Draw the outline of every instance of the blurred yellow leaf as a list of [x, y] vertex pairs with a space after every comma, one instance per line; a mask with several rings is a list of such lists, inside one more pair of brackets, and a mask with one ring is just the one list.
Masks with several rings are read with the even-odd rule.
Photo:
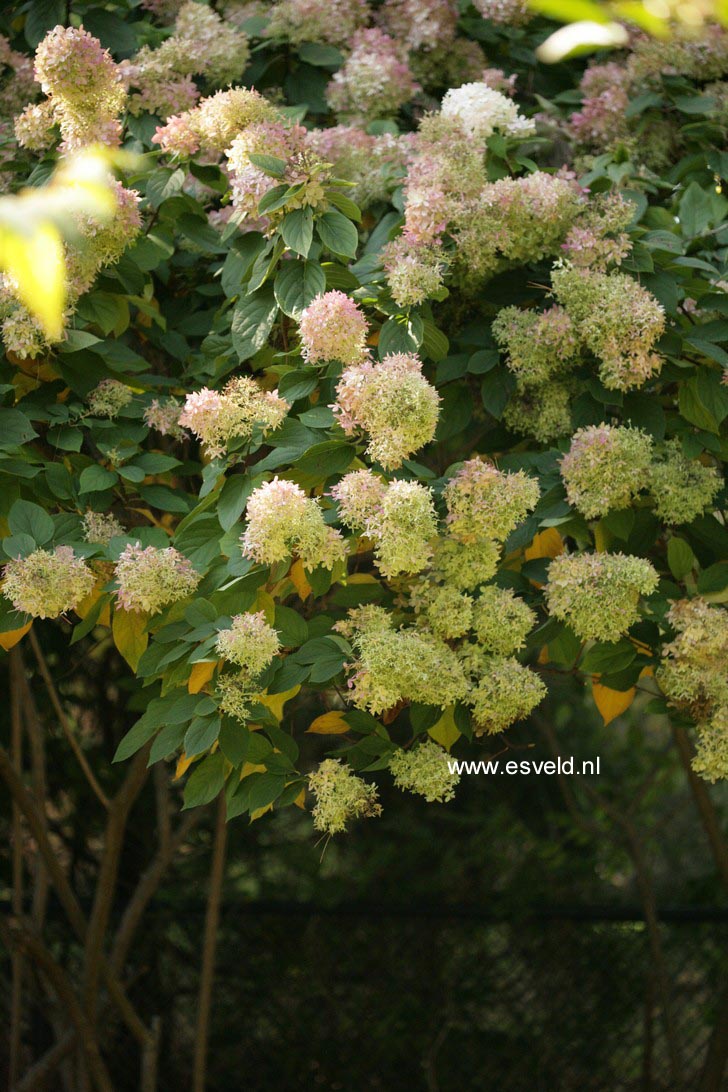
[[266, 621], [269, 625], [273, 625], [275, 613], [275, 603], [271, 595], [263, 589], [259, 589], [257, 593], [255, 608], [255, 612], [263, 611]]
[[294, 586], [299, 596], [302, 600], [306, 599], [311, 593], [311, 587], [306, 578], [304, 569], [301, 561], [298, 558], [292, 565], [288, 575]]
[[299, 794], [292, 803], [302, 810], [306, 811], [305, 804], [305, 800], [306, 792], [305, 788], [302, 788]]
[[32, 620], [22, 627], [17, 629], [0, 633], [0, 648], [8, 651], [16, 645], [30, 629], [32, 625]]
[[18, 295], [28, 309], [37, 319], [50, 340], [60, 340], [63, 330], [63, 313], [66, 299], [65, 276], [65, 260], [62, 239], [56, 227], [48, 223], [40, 223], [24, 233], [14, 230], [6, 224], [0, 224], [0, 266], [7, 271], [16, 284]]
[[202, 689], [211, 679], [219, 661], [205, 662], [194, 663], [188, 682], [188, 692], [191, 694], [199, 693]]
[[273, 804], [269, 803], [262, 807], [256, 809], [250, 813], [250, 823], [255, 821], [262, 816], [273, 809]]
[[554, 558], [564, 551], [563, 539], [557, 530], [551, 527], [536, 534], [531, 544], [526, 548], [524, 556], [527, 561], [546, 557]]
[[318, 717], [314, 720], [306, 730], [307, 733], [322, 734], [342, 734], [349, 731], [349, 726], [344, 719], [345, 712], [338, 710], [329, 712]]
[[185, 752], [182, 752], [177, 761], [175, 771], [174, 780], [179, 780], [195, 760], [196, 756], [192, 755], [188, 756]]
[[283, 712], [283, 708], [286, 702], [297, 695], [301, 688], [300, 684], [287, 691], [273, 695], [265, 694], [261, 694], [255, 695], [254, 700], [263, 705], [271, 711], [278, 721], [282, 718]]
[[599, 49], [625, 46], [628, 42], [628, 34], [624, 26], [618, 23], [599, 23], [585, 19], [560, 28], [548, 37], [536, 50], [537, 59], [546, 63], [554, 63]]
[[240, 773], [240, 781], [254, 773], [259, 772], [266, 772], [267, 769], [264, 765], [245, 762]]
[[428, 731], [429, 736], [440, 744], [448, 751], [461, 735], [460, 731], [457, 727], [454, 720], [454, 706], [449, 706], [444, 712], [436, 724], [431, 727]]
[[129, 612], [117, 607], [114, 612], [112, 626], [112, 632], [115, 645], [122, 656], [132, 669], [136, 671], [139, 660], [147, 647], [149, 636], [145, 631], [146, 615], [142, 613]]
[[592, 692], [595, 703], [602, 717], [605, 726], [628, 709], [633, 702], [637, 689], [633, 687], [626, 691], [618, 691], [602, 685], [596, 679], [592, 684]]

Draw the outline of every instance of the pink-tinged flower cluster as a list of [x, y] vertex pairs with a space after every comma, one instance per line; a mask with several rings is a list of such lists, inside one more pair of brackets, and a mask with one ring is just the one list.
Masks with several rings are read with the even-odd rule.
[[569, 450], [561, 461], [561, 475], [565, 485], [569, 502], [589, 519], [606, 515], [609, 511], [628, 507], [647, 483], [652, 452], [652, 438], [641, 430], [619, 426], [610, 426], [603, 423], [598, 426], [591, 426], [578, 430], [572, 438]]
[[14, 135], [20, 146], [34, 152], [42, 152], [54, 145], [56, 121], [52, 100], [46, 99], [39, 103], [29, 105], [14, 119]]
[[250, 54], [247, 36], [235, 26], [225, 20], [207, 5], [188, 0], [179, 10], [172, 35], [156, 49], [145, 46], [129, 61], [123, 65], [124, 79], [133, 90], [130, 102], [130, 112], [137, 114], [146, 111], [164, 118], [194, 106], [200, 94], [192, 76], [200, 76], [213, 85], [228, 84], [241, 78]]
[[364, 125], [374, 120], [396, 115], [401, 107], [412, 99], [419, 89], [399, 44], [377, 27], [358, 31], [352, 38], [352, 51], [345, 63], [335, 74], [326, 91], [327, 102], [341, 120]]
[[664, 308], [654, 296], [631, 277], [622, 273], [605, 273], [563, 265], [554, 269], [551, 275], [554, 293], [571, 318], [579, 339], [600, 359], [599, 376], [608, 389], [628, 390], [642, 385], [661, 370], [662, 359], [653, 349], [666, 328]]
[[170, 117], [165, 126], [157, 128], [153, 139], [165, 152], [182, 156], [192, 155], [199, 149], [210, 155], [220, 155], [230, 146], [237, 135], [255, 124], [280, 121], [280, 115], [273, 105], [255, 90], [240, 87], [221, 91], [201, 100], [195, 108]]
[[338, 502], [341, 521], [351, 529], [362, 534], [374, 543], [376, 561], [381, 572], [389, 578], [405, 573], [420, 573], [430, 562], [437, 533], [437, 521], [431, 491], [418, 483], [396, 480], [388, 485], [367, 470], [350, 472], [333, 488], [332, 495]]
[[626, 69], [615, 61], [602, 65], [596, 65], [587, 69], [582, 78], [580, 86], [583, 96], [582, 108], [571, 115], [570, 126], [572, 133], [579, 142], [589, 147], [603, 148], [614, 144], [619, 139], [628, 135], [629, 127], [625, 112], [630, 100], [629, 86], [630, 78]]
[[283, 560], [294, 554], [300, 559], [305, 569], [311, 570], [320, 565], [330, 569], [337, 562], [343, 561], [346, 555], [346, 545], [340, 533], [325, 523], [322, 511], [316, 499], [307, 497], [301, 488], [293, 482], [276, 478], [255, 490], [249, 498], [246, 510], [247, 526], [241, 539], [242, 553], [258, 563], [270, 565]]
[[97, 39], [82, 29], [58, 27], [49, 32], [36, 49], [35, 76], [50, 101], [55, 122], [59, 125], [63, 139], [61, 150], [65, 151], [93, 143], [116, 145], [120, 142], [121, 128], [118, 116], [126, 103], [126, 94], [119, 67]]
[[538, 482], [521, 471], [513, 473], [500, 471], [493, 464], [474, 458], [464, 463], [446, 485], [444, 495], [448, 511], [447, 522], [450, 535], [463, 543], [477, 543], [484, 539], [502, 543], [511, 532], [537, 504], [540, 494]]
[[510, 135], [523, 137], [534, 134], [535, 128], [534, 123], [520, 114], [517, 105], [511, 100], [484, 82], [480, 81], [465, 84], [446, 93], [441, 103], [441, 115], [457, 124], [468, 137], [482, 144], [492, 133], [499, 131]]
[[75, 557], [73, 549], [68, 546], [58, 546], [53, 551], [38, 549], [25, 557], [12, 559], [3, 568], [3, 593], [12, 603], [16, 610], [39, 618], [54, 618], [76, 607], [92, 591], [95, 580], [94, 574], [82, 558]]
[[[227, 167], [231, 182], [233, 204], [240, 214], [264, 226], [268, 220], [258, 221], [258, 205], [264, 195], [283, 181], [291, 185], [303, 182], [303, 187], [277, 215], [279, 216], [295, 207], [324, 205], [324, 192], [321, 177], [323, 166], [317, 158], [307, 151], [307, 131], [299, 125], [290, 126], [283, 121], [265, 121], [253, 124], [236, 136], [227, 150]], [[264, 154], [285, 160], [288, 168], [283, 179], [276, 179], [265, 173], [249, 160], [252, 154]]]
[[216, 643], [216, 650], [222, 658], [239, 666], [247, 681], [252, 682], [267, 668], [280, 648], [278, 633], [266, 621], [264, 611], [254, 613], [244, 613], [236, 615], [232, 618], [230, 627], [219, 632]]
[[437, 245], [425, 246], [413, 243], [404, 235], [390, 242], [382, 251], [383, 263], [391, 293], [395, 301], [402, 307], [415, 306], [427, 299], [437, 295], [443, 288], [443, 279], [447, 264], [443, 250]]
[[341, 520], [346, 526], [355, 531], [362, 531], [370, 518], [381, 505], [388, 484], [367, 468], [347, 473], [332, 489], [330, 495], [337, 501]]
[[652, 594], [658, 586], [658, 575], [649, 561], [643, 558], [615, 553], [571, 554], [563, 553], [549, 564], [546, 597], [550, 613], [568, 624], [582, 641], [592, 640], [614, 642], [620, 639], [639, 618], [639, 596]]
[[447, 47], [453, 40], [455, 36], [458, 14], [457, 4], [450, 0], [387, 0], [378, 11], [378, 17], [385, 31], [394, 39], [405, 44], [410, 51], [435, 49], [439, 47]]
[[302, 355], [307, 362], [314, 364], [337, 360], [347, 365], [357, 365], [366, 358], [367, 320], [357, 304], [343, 292], [335, 290], [318, 295], [303, 311], [299, 323]]
[[187, 395], [184, 407], [178, 418], [178, 424], [191, 430], [202, 442], [207, 455], [211, 458], [220, 457], [233, 439], [246, 440], [252, 436], [255, 428], [260, 428], [264, 433], [275, 429], [280, 426], [290, 407], [286, 401], [278, 396], [277, 391], [264, 391], [250, 377], [237, 377], [230, 380], [222, 392], [205, 388]]
[[531, 262], [559, 254], [565, 237], [582, 210], [584, 203], [583, 191], [573, 181], [537, 171], [520, 178], [504, 178], [485, 186], [477, 200], [464, 206], [454, 225], [458, 248], [458, 259], [468, 272], [477, 276], [491, 275], [496, 269], [499, 256], [516, 262]]
[[491, 327], [494, 338], [506, 355], [507, 366], [518, 378], [521, 388], [543, 384], [575, 361], [579, 352], [579, 346], [570, 318], [563, 308], [554, 306], [542, 313], [523, 310], [517, 307], [507, 307], [500, 310]]
[[107, 546], [112, 538], [125, 535], [125, 528], [111, 512], [105, 513], [87, 510], [82, 519], [84, 537], [87, 542]]
[[69, 302], [73, 303], [90, 288], [101, 268], [116, 263], [141, 230], [141, 215], [139, 209], [140, 194], [136, 191], [125, 188], [115, 179], [109, 182], [114, 194], [116, 205], [113, 217], [102, 222], [93, 217], [77, 215], [75, 219], [79, 235], [66, 245]]
[[396, 469], [413, 453], [433, 439], [438, 421], [440, 398], [435, 389], [422, 374], [422, 362], [415, 354], [387, 354], [379, 364], [368, 361], [345, 370], [337, 386], [337, 400], [332, 408], [344, 430], [351, 435], [360, 429], [368, 435], [367, 454], [387, 469]]
[[98, 385], [88, 394], [88, 401], [89, 411], [92, 415], [112, 419], [116, 417], [122, 409], [133, 400], [133, 391], [124, 383], [111, 378], [100, 380]]
[[294, 44], [306, 42], [326, 43], [337, 46], [347, 46], [357, 30], [368, 21], [369, 9], [366, 0], [278, 0], [272, 5], [271, 16], [265, 32], [268, 37], [283, 38]]
[[355, 184], [346, 192], [362, 209], [377, 201], [387, 200], [401, 181], [411, 142], [411, 134], [396, 136], [389, 134], [373, 136], [356, 126], [340, 125], [325, 129], [316, 129], [308, 131], [307, 144], [325, 162], [332, 165], [334, 176]]
[[144, 422], [149, 428], [157, 431], [162, 435], [168, 435], [175, 439], [182, 440], [186, 438], [188, 434], [179, 424], [179, 419], [181, 407], [176, 399], [171, 398], [164, 401], [154, 399], [144, 412]]
[[152, 546], [143, 548], [138, 542], [134, 545], [128, 544], [115, 565], [115, 577], [118, 583], [117, 599], [120, 605], [126, 611], [154, 614], [171, 604], [192, 594], [200, 581], [200, 577], [186, 557], [174, 548], [159, 549]]
[[0, 34], [0, 70], [2, 74], [2, 84], [0, 88], [0, 114], [10, 116], [16, 113], [35, 97], [36, 91], [32, 62], [28, 56], [12, 49], [8, 38]]
[[534, 13], [525, 0], [473, 0], [474, 6], [487, 21], [498, 25], [520, 27], [530, 21]]

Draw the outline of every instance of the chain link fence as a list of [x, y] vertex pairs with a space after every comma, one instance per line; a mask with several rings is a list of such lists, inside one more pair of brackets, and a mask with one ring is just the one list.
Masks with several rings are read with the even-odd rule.
[[[728, 914], [696, 910], [663, 913], [658, 929], [665, 981], [645, 923], [638, 914], [567, 909], [497, 921], [471, 909], [358, 905], [326, 909], [290, 904], [226, 902], [221, 926], [209, 1068], [209, 1092], [320, 1089], [348, 1092], [388, 1092], [401, 1087], [432, 1092], [496, 1089], [500, 1092], [697, 1092], [725, 989]], [[178, 1092], [188, 1087], [198, 972], [197, 948], [204, 908], [157, 907], [138, 954], [143, 975], [135, 999], [147, 1013], [158, 1012], [163, 1020], [160, 1092]], [[135, 1089], [133, 1073], [126, 1082], [123, 1043], [119, 1043], [115, 1068], [119, 1089]]]

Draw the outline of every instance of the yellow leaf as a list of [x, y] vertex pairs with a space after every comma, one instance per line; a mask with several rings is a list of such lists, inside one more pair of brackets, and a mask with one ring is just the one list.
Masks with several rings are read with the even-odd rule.
[[191, 694], [199, 693], [203, 688], [211, 679], [217, 666], [219, 661], [215, 661], [209, 662], [205, 661], [196, 663], [192, 666], [192, 670], [188, 682], [188, 692]]
[[595, 525], [594, 531], [595, 549], [598, 552], [604, 552], [607, 550], [609, 543], [611, 537], [601, 521]]
[[453, 745], [461, 735], [460, 731], [457, 727], [454, 720], [454, 706], [449, 706], [444, 712], [436, 724], [429, 729], [428, 733], [432, 739], [439, 743], [449, 751]]
[[271, 595], [263, 589], [259, 589], [257, 593], [255, 608], [255, 612], [263, 611], [266, 621], [269, 625], [273, 625], [275, 613], [275, 603]]
[[342, 734], [349, 731], [349, 726], [344, 719], [344, 711], [331, 711], [316, 718], [306, 730], [307, 733], [322, 734]]
[[359, 585], [364, 584], [378, 584], [379, 582], [372, 574], [362, 573], [354, 573], [347, 577], [346, 583], [349, 584]]
[[304, 601], [311, 593], [311, 587], [306, 578], [304, 569], [301, 561], [298, 558], [292, 565], [288, 574], [300, 598]]
[[273, 805], [274, 804], [270, 803], [266, 805], [257, 809], [250, 813], [250, 822], [254, 822], [260, 817], [273, 809]]
[[293, 802], [294, 805], [305, 811], [305, 802], [306, 792], [305, 788], [302, 788], [299, 794]]
[[547, 557], [554, 558], [564, 551], [564, 546], [563, 539], [559, 533], [555, 528], [551, 527], [544, 530], [536, 534], [530, 546], [525, 549], [525, 559], [529, 560]]
[[548, 645], [545, 645], [539, 652], [537, 660], [538, 664], [547, 664], [549, 661], [549, 656]]
[[252, 774], [258, 772], [266, 772], [267, 769], [265, 765], [245, 762], [241, 770], [240, 777], [241, 781]]
[[115, 645], [122, 656], [135, 672], [139, 661], [148, 644], [149, 635], [145, 631], [146, 615], [142, 613], [129, 612], [117, 607], [113, 614], [112, 632]]
[[15, 646], [30, 629], [32, 625], [32, 621], [17, 629], [0, 633], [0, 648], [8, 651]]
[[637, 689], [633, 687], [626, 691], [618, 691], [602, 685], [596, 679], [592, 684], [592, 692], [595, 703], [602, 717], [605, 726], [628, 709], [633, 702]]
[[[92, 590], [90, 594], [86, 597], [74, 608], [75, 612], [81, 619], [85, 619], [88, 614], [97, 603], [102, 594], [102, 590], [105, 582], [101, 580]], [[96, 624], [101, 625], [110, 625], [110, 603], [107, 601], [102, 608], [98, 618]]]
[[268, 708], [274, 715], [279, 722], [283, 714], [283, 707], [287, 701], [297, 695], [301, 688], [300, 683], [288, 691], [272, 695], [266, 693], [255, 695], [254, 700]]

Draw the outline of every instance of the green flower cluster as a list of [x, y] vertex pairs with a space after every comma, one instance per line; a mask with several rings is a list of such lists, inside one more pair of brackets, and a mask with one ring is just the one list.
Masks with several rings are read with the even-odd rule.
[[545, 591], [550, 613], [568, 624], [581, 640], [618, 641], [639, 618], [639, 596], [652, 594], [657, 588], [658, 576], [652, 564], [646, 559], [621, 554], [589, 553], [571, 555], [564, 553], [554, 559], [549, 566], [548, 581]]
[[377, 789], [353, 773], [350, 767], [337, 759], [326, 759], [308, 776], [308, 786], [316, 800], [312, 813], [314, 828], [329, 835], [344, 832], [352, 820], [364, 817], [375, 817], [381, 814], [381, 806], [377, 800]]
[[446, 802], [454, 798], [456, 788], [461, 776], [449, 769], [447, 752], [432, 740], [425, 740], [409, 750], [399, 749], [390, 759], [389, 768], [393, 775], [395, 786], [403, 790], [421, 795], [429, 802]]
[[588, 518], [595, 518], [606, 515], [609, 511], [628, 507], [647, 482], [652, 450], [652, 438], [643, 432], [629, 427], [602, 425], [579, 429], [572, 438], [569, 451], [561, 461], [561, 472], [570, 504]]
[[655, 503], [655, 512], [664, 523], [670, 525], [689, 523], [708, 508], [721, 488], [720, 476], [715, 466], [707, 466], [695, 459], [689, 459], [683, 454], [679, 438], [665, 444], [662, 451], [649, 470], [648, 486]]

